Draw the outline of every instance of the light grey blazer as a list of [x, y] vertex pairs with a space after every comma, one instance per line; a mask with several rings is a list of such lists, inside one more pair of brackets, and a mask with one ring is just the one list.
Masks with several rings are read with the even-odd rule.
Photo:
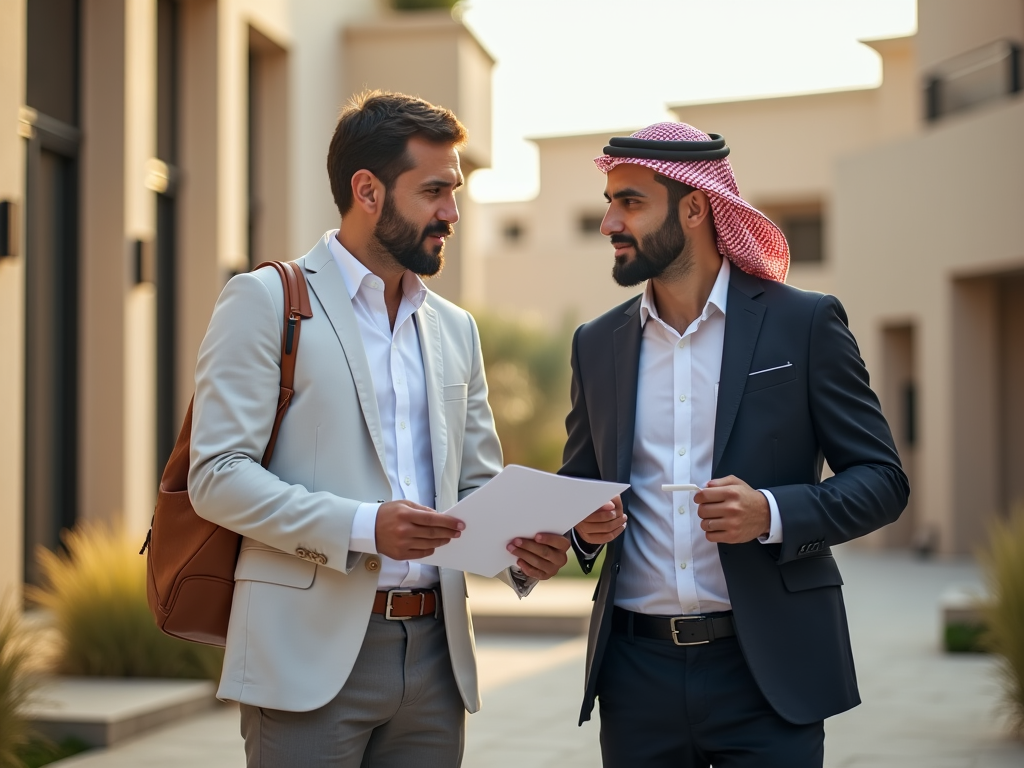
[[[188, 491], [198, 515], [243, 535], [218, 697], [280, 710], [307, 711], [323, 706], [341, 690], [353, 667], [367, 627], [380, 569], [380, 557], [349, 551], [349, 535], [358, 504], [393, 498], [385, 470], [381, 426], [371, 376], [345, 282], [330, 252], [325, 238], [300, 260], [309, 285], [313, 318], [302, 321], [293, 401], [282, 425], [269, 471], [259, 465], [272, 429], [279, 390], [284, 295], [277, 272], [269, 268], [231, 278], [220, 296], [198, 356]], [[489, 406], [477, 328], [470, 314], [431, 292], [416, 313], [425, 371], [437, 510], [444, 511], [491, 479], [502, 467], [501, 451]], [[467, 710], [474, 712], [480, 708], [472, 627], [463, 572], [440, 569], [444, 618], [454, 673]]]

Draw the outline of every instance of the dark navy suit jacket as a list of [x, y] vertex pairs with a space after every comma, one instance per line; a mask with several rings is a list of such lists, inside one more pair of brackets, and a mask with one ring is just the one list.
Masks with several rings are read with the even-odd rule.
[[[807, 292], [731, 269], [714, 441], [712, 477], [735, 475], [753, 487], [771, 490], [779, 505], [783, 531], [783, 544], [718, 545], [740, 646], [760, 690], [782, 718], [797, 725], [818, 721], [859, 704], [859, 699], [839, 571], [829, 547], [866, 534], [896, 520], [909, 499], [909, 485], [840, 302], [835, 297]], [[631, 470], [641, 338], [639, 296], [578, 328], [572, 347], [572, 407], [567, 420], [568, 437], [561, 474], [629, 483]], [[608, 638], [622, 551], [622, 537], [610, 543], [596, 592], [588, 646], [586, 687], [580, 722], [590, 719], [601, 661]], [[836, 475], [821, 482], [823, 459]], [[588, 572], [593, 564], [577, 549], [582, 568]], [[629, 490], [622, 499], [629, 514]]]

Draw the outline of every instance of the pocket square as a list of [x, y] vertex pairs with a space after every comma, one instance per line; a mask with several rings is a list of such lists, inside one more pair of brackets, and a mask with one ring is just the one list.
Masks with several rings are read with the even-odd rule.
[[780, 370], [787, 368], [792, 367], [792, 362], [787, 362], [786, 364], [768, 368], [753, 372], [749, 373], [748, 376], [754, 376], [765, 373], [773, 371]]

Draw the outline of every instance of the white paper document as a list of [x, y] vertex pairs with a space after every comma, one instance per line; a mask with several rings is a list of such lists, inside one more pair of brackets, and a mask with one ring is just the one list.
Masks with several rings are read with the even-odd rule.
[[531, 538], [541, 532], [562, 534], [630, 486], [625, 484], [565, 477], [516, 465], [509, 465], [484, 486], [445, 512], [466, 523], [460, 537], [435, 550], [434, 554], [418, 561], [426, 564], [457, 569], [491, 578], [516, 563], [516, 558], [505, 549], [513, 538]]

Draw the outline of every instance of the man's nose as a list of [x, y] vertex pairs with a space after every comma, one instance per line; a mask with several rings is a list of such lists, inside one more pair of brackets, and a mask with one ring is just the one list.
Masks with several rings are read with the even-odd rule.
[[604, 236], [609, 236], [613, 234], [621, 232], [623, 228], [621, 219], [614, 214], [610, 207], [606, 212], [602, 220], [600, 230]]
[[443, 221], [453, 224], [457, 223], [460, 217], [457, 204], [453, 196], [443, 207], [438, 213], [438, 218]]

